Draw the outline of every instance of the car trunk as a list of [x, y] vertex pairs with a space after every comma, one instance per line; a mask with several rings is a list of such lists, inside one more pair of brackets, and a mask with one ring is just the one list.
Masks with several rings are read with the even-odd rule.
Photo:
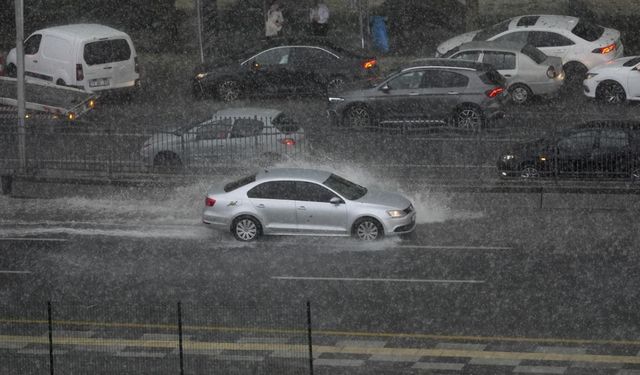
[[135, 56], [135, 52], [128, 40], [124, 38], [117, 37], [88, 42], [83, 48], [83, 70], [86, 88], [93, 91], [122, 87], [125, 83], [133, 81], [137, 78]]

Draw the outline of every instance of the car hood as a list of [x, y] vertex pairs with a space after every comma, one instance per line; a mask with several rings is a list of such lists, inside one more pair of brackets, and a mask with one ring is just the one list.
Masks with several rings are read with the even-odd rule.
[[402, 195], [398, 193], [389, 192], [381, 190], [373, 189], [369, 189], [366, 194], [362, 197], [354, 201], [357, 202], [367, 204], [373, 204], [388, 207], [392, 209], [405, 209], [412, 203], [407, 198]]
[[473, 39], [480, 30], [473, 31], [458, 35], [443, 42], [437, 47], [437, 53], [441, 56], [450, 50], [461, 45], [461, 44], [469, 42], [473, 40]]

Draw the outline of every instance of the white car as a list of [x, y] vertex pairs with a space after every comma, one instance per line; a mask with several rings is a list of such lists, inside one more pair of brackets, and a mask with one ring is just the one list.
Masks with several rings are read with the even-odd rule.
[[185, 167], [203, 167], [241, 162], [268, 164], [276, 161], [301, 155], [304, 150], [304, 131], [293, 118], [279, 110], [262, 108], [229, 108], [217, 112], [206, 119], [189, 123], [175, 129], [155, 133], [144, 143], [140, 154], [145, 165], [162, 169], [179, 169]]
[[617, 59], [598, 66], [592, 69], [587, 73], [587, 77], [583, 83], [584, 92], [587, 97], [595, 98], [611, 104], [618, 104], [629, 100], [636, 101], [640, 100], [640, 56], [632, 56]]
[[517, 104], [523, 104], [530, 100], [534, 95], [551, 95], [555, 93], [561, 88], [564, 81], [564, 74], [561, 59], [557, 57], [548, 56], [538, 49], [529, 44], [523, 44], [504, 42], [491, 42], [481, 41], [466, 43], [451, 50], [449, 58], [467, 60], [489, 64], [507, 79], [508, 88], [512, 101]]
[[614, 29], [603, 27], [575, 17], [555, 15], [526, 15], [511, 18], [483, 30], [478, 30], [459, 35], [440, 44], [437, 48], [436, 56], [443, 56], [450, 50], [464, 43], [472, 41], [506, 41], [532, 44], [548, 55], [560, 57], [563, 63], [567, 81], [574, 82], [580, 82], [588, 70], [595, 66], [623, 56], [623, 46], [620, 40], [620, 32]]

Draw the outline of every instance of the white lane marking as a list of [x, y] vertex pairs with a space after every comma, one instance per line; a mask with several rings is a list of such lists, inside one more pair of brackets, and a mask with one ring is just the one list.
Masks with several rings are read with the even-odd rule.
[[0, 237], [0, 241], [33, 241], [54, 242], [64, 242], [68, 241], [68, 239], [60, 238], [53, 238], [31, 237]]
[[0, 270], [0, 274], [31, 274], [31, 271], [25, 271], [7, 270]]
[[353, 281], [358, 282], [374, 282], [417, 283], [465, 283], [476, 284], [485, 283], [485, 280], [455, 280], [433, 279], [405, 279], [383, 278], [349, 278], [327, 277], [307, 277], [285, 276], [272, 276], [271, 279], [282, 280], [292, 280], [315, 281], [345, 281], [349, 282]]
[[399, 248], [407, 248], [412, 249], [410, 248], [421, 249], [419, 248], [428, 249], [439, 249], [460, 250], [512, 250], [512, 247], [488, 246], [470, 246], [458, 245], [460, 246], [455, 245], [449, 246], [427, 245], [400, 245]]

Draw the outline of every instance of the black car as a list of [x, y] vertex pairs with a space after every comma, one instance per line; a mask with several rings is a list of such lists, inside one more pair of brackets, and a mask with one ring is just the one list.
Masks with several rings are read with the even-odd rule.
[[480, 129], [488, 119], [503, 116], [503, 105], [508, 101], [505, 78], [488, 64], [448, 59], [422, 59], [396, 71], [377, 84], [344, 91], [329, 96], [328, 113], [333, 124], [337, 126], [363, 127], [378, 126], [390, 127], [395, 125], [418, 127], [438, 126], [451, 124], [457, 128], [476, 131]]
[[640, 123], [610, 121], [608, 122], [592, 122], [584, 124], [575, 128], [562, 131], [554, 136], [514, 145], [500, 155], [497, 164], [501, 177], [519, 177], [528, 179], [546, 176], [571, 177], [624, 177], [636, 180], [640, 179]]
[[338, 87], [349, 81], [376, 77], [378, 70], [376, 58], [368, 54], [351, 51], [321, 39], [290, 40], [273, 39], [265, 41], [250, 49], [233, 57], [220, 59], [214, 63], [197, 68], [192, 81], [194, 94], [198, 97], [205, 95], [212, 95], [224, 101], [232, 101], [244, 96], [259, 96], [320, 94], [325, 95], [328, 89]]

